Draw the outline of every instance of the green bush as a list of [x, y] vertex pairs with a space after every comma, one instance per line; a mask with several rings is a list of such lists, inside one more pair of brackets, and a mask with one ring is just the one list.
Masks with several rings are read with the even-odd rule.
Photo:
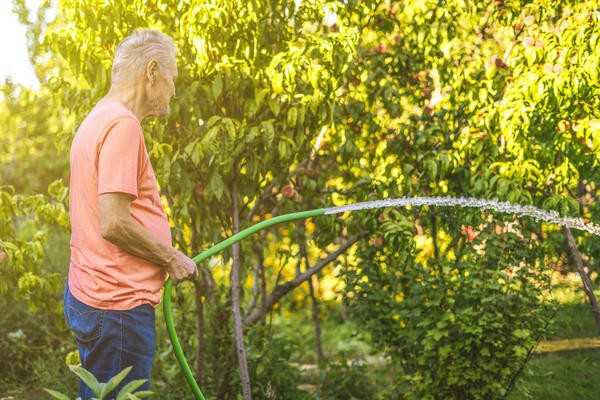
[[0, 353], [4, 355], [0, 359], [0, 388], [11, 381], [28, 383], [32, 378], [32, 369], [40, 354], [47, 354], [49, 349], [58, 349], [62, 347], [67, 330], [62, 317], [62, 291], [64, 280], [64, 271], [68, 266], [68, 224], [65, 204], [66, 188], [58, 181], [48, 187], [48, 196], [42, 194], [30, 195], [15, 194], [13, 186], [0, 186], [0, 249], [8, 254], [8, 260], [0, 265]]
[[[543, 299], [550, 285], [548, 273], [542, 269], [543, 247], [531, 241], [529, 228], [520, 224], [511, 232], [494, 236], [495, 222], [484, 224], [482, 220], [471, 219], [484, 225], [473, 240], [460, 236], [450, 255], [442, 252], [438, 258], [431, 256], [421, 263], [415, 261], [419, 256], [412, 231], [407, 228], [407, 220], [397, 212], [396, 219], [383, 224], [385, 246], [379, 247], [366, 243], [361, 245], [358, 252], [360, 259], [357, 267], [349, 267], [343, 272], [347, 283], [345, 297], [354, 317], [371, 333], [375, 342], [381, 346], [402, 366], [404, 373], [397, 380], [406, 384], [406, 397], [412, 399], [492, 399], [502, 397], [510, 379], [526, 359], [529, 350], [545, 327], [551, 306]], [[446, 229], [451, 230], [456, 221], [449, 220]]]
[[[79, 377], [92, 391], [96, 397], [93, 397], [92, 400], [102, 400], [111, 394], [129, 373], [133, 367], [128, 367], [124, 369], [105, 383], [100, 382], [95, 378], [91, 372], [80, 366], [76, 365], [69, 365], [69, 369]], [[146, 379], [138, 379], [130, 382], [123, 386], [116, 395], [115, 400], [137, 400], [149, 397], [154, 393], [150, 391], [135, 391], [146, 382]], [[54, 399], [63, 400], [69, 400], [68, 396], [59, 392], [47, 388], [45, 389]]]

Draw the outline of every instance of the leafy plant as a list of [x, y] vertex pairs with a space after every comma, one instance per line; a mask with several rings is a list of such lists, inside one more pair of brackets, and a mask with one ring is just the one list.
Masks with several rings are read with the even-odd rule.
[[[456, 233], [450, 237], [442, 234], [460, 226], [457, 221], [469, 219], [461, 212], [445, 214], [437, 223], [437, 246], [445, 245], [431, 255], [427, 246], [420, 243], [406, 227], [407, 217], [398, 212], [384, 224], [379, 232], [385, 239], [385, 248], [362, 243], [358, 251], [362, 263], [347, 268], [342, 274], [346, 279], [345, 300], [352, 310], [353, 317], [371, 333], [376, 344], [402, 366], [403, 372], [397, 379], [406, 384], [406, 399], [497, 399], [504, 395], [511, 379], [527, 358], [529, 350], [543, 332], [552, 313], [552, 304], [549, 300], [550, 272], [543, 264], [546, 244], [530, 241], [532, 226], [497, 215], [489, 219], [470, 216], [477, 227], [476, 232]], [[499, 235], [495, 232], [506, 222], [513, 228]], [[445, 244], [439, 236], [449, 237]]]
[[[118, 386], [129, 373], [132, 368], [131, 366], [124, 369], [105, 383], [98, 382], [91, 372], [80, 366], [76, 365], [69, 365], [69, 369], [74, 373], [91, 389], [95, 396], [92, 400], [103, 400]], [[137, 400], [149, 397], [154, 393], [151, 391], [135, 391], [146, 382], [146, 379], [138, 379], [127, 383], [119, 392], [114, 399], [119, 400]], [[44, 390], [50, 394], [54, 398], [60, 400], [69, 400], [68, 396], [53, 390], [45, 388]]]

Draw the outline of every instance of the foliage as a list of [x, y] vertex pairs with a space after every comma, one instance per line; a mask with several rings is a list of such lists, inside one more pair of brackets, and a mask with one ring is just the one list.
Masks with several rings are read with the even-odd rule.
[[[439, 2], [411, 2], [403, 7], [391, 4], [363, 8], [364, 19], [371, 21], [363, 34], [357, 62], [348, 73], [349, 88], [345, 104], [340, 111], [335, 136], [341, 144], [338, 159], [342, 178], [339, 189], [365, 181], [368, 187], [339, 197], [340, 202], [373, 197], [411, 195], [466, 195], [528, 204], [594, 220], [599, 218], [597, 206], [598, 158], [595, 148], [598, 137], [598, 63], [598, 13], [593, 2], [493, 2], [464, 7], [463, 1]], [[597, 241], [581, 237], [582, 248], [592, 257], [598, 254]], [[556, 242], [556, 251], [561, 252], [562, 236], [549, 237]]]
[[72, 117], [61, 115], [57, 109], [47, 106], [54, 101], [54, 94], [46, 89], [38, 91], [8, 83], [0, 87], [0, 123], [5, 128], [0, 145], [0, 182], [4, 185], [9, 185], [13, 187], [16, 193], [30, 195], [45, 192], [50, 184], [59, 179], [66, 181], [68, 177], [68, 157], [56, 156], [64, 151], [57, 144], [57, 136], [61, 130], [67, 130], [74, 121]]
[[[367, 22], [357, 61], [348, 72], [349, 89], [332, 137], [340, 144], [337, 159], [340, 177], [335, 188], [339, 204], [388, 197], [435, 195], [470, 196], [511, 201], [555, 210], [563, 214], [597, 219], [598, 171], [595, 147], [598, 91], [597, 76], [598, 48], [598, 13], [593, 2], [496, 2], [465, 6], [463, 1], [407, 3], [403, 5], [363, 3], [363, 21]], [[368, 225], [375, 238], [368, 244], [362, 243], [354, 261], [343, 272], [358, 321], [369, 321], [374, 338], [404, 363], [411, 393], [415, 398], [480, 398], [501, 396], [511, 374], [524, 358], [528, 344], [544, 328], [539, 285], [545, 282], [543, 266], [564, 264], [562, 234], [550, 226], [525, 226], [522, 231], [528, 241], [543, 239], [544, 254], [526, 241], [499, 254], [496, 245], [515, 241], [469, 214], [454, 218], [434, 210], [412, 211], [412, 219], [393, 212], [374, 213], [364, 218], [351, 215], [343, 219], [348, 227]], [[507, 268], [514, 268], [523, 291], [509, 297], [507, 290], [514, 283], [497, 281]], [[597, 252], [597, 240], [581, 234], [580, 244], [592, 262]], [[460, 226], [479, 232], [477, 254], [461, 236]], [[457, 265], [443, 254], [465, 254]], [[517, 309], [517, 313], [498, 314], [498, 310]], [[497, 340], [493, 331], [503, 332], [506, 337]], [[580, 120], [577, 130], [567, 121]], [[459, 340], [459, 334], [465, 334], [472, 342]], [[502, 216], [492, 215], [495, 221], [503, 221]], [[473, 328], [486, 321], [481, 331]], [[523, 261], [527, 269], [516, 268]], [[480, 310], [468, 309], [480, 303]]]
[[[108, 382], [104, 383], [99, 382], [88, 370], [78, 365], [69, 365], [69, 369], [75, 374], [91, 389], [95, 396], [92, 400], [102, 400], [111, 394], [126, 377], [133, 367], [127, 367], [109, 380]], [[137, 400], [149, 397], [154, 393], [150, 391], [135, 391], [146, 382], [146, 379], [138, 379], [130, 382], [123, 386], [116, 395], [115, 400]], [[54, 399], [63, 400], [69, 400], [68, 396], [50, 389], [45, 389]]]
[[[55, 295], [62, 292], [64, 276], [62, 272], [64, 266], [56, 267], [56, 259], [51, 246], [68, 230], [68, 219], [65, 208], [64, 199], [66, 190], [58, 180], [49, 187], [49, 197], [41, 194], [29, 195], [16, 194], [11, 186], [0, 186], [0, 233], [0, 249], [4, 250], [8, 256], [8, 260], [0, 265], [0, 338], [0, 350], [5, 356], [0, 361], [0, 368], [3, 372], [3, 378], [11, 377], [28, 376], [36, 357], [29, 354], [29, 349], [50, 348], [61, 344], [57, 337], [64, 335], [65, 331], [62, 321], [61, 296]], [[40, 320], [45, 320], [45, 324], [40, 324]]]
[[[468, 3], [462, 0], [403, 2], [366, 0], [328, 1], [158, 0], [149, 8], [140, 0], [110, 2], [65, 0], [56, 4], [55, 19], [46, 20], [49, 1], [33, 21], [22, 0], [14, 0], [16, 12], [27, 27], [31, 58], [41, 84], [37, 92], [6, 82], [0, 101], [0, 121], [6, 131], [0, 146], [0, 245], [11, 257], [0, 269], [1, 338], [1, 353], [11, 355], [0, 369], [25, 377], [30, 366], [26, 343], [70, 350], [60, 314], [60, 284], [68, 264], [66, 197], [68, 147], [79, 122], [108, 88], [111, 60], [116, 44], [137, 27], [155, 27], [174, 37], [178, 50], [177, 96], [167, 121], [145, 121], [146, 142], [159, 183], [177, 247], [193, 255], [232, 234], [231, 182], [238, 183], [241, 227], [287, 212], [389, 197], [432, 195], [476, 196], [529, 204], [596, 221], [600, 218], [598, 151], [600, 137], [598, 109], [599, 15], [595, 1], [503, 1]], [[315, 261], [345, 237], [367, 229], [375, 236], [320, 273], [331, 299], [346, 281], [346, 294], [354, 293], [351, 317], [369, 322], [364, 330], [405, 366], [405, 379], [414, 392], [455, 395], [464, 389], [477, 398], [500, 388], [510, 374], [503, 368], [520, 364], [526, 347], [541, 329], [540, 294], [547, 286], [542, 264], [567, 270], [560, 231], [544, 225], [516, 225], [525, 238], [499, 232], [475, 213], [452, 215], [410, 210], [411, 218], [396, 212], [319, 218], [309, 224], [308, 256]], [[207, 392], [232, 394], [237, 388], [230, 317], [228, 252], [202, 266], [215, 285], [212, 296], [203, 286], [202, 307], [195, 301], [199, 294], [187, 285], [179, 289], [176, 318], [187, 355], [204, 343]], [[249, 240], [241, 244], [244, 310], [255, 300], [257, 281], [267, 288], [294, 277], [300, 267], [295, 225], [272, 229], [254, 242], [265, 245], [257, 251]], [[248, 327], [246, 340], [252, 362], [272, 360], [274, 368], [255, 363], [253, 387], [262, 396], [271, 373], [277, 373], [277, 391], [292, 385], [283, 375], [288, 358], [270, 351], [288, 351], [287, 345]], [[159, 334], [156, 384], [163, 390], [182, 380], [163, 329]], [[309, 294], [304, 286], [276, 305], [274, 312], [295, 317]], [[600, 244], [586, 235], [577, 235], [578, 244], [590, 265], [597, 265]], [[452, 363], [434, 377], [428, 363]], [[480, 235], [473, 242], [460, 231], [460, 224]], [[529, 268], [518, 268], [509, 280], [504, 274], [522, 260]], [[465, 364], [468, 345], [479, 351]], [[456, 340], [456, 335], [467, 332], [472, 343]], [[471, 364], [502, 368], [472, 370]], [[49, 322], [36, 332], [42, 314]], [[507, 294], [514, 283], [524, 291]], [[500, 306], [514, 311], [498, 316]], [[400, 356], [405, 352], [416, 357], [411, 361]], [[458, 264], [449, 255], [463, 254]], [[269, 351], [268, 340], [279, 343]], [[498, 223], [511, 221], [492, 215]]]
[[[472, 223], [478, 223], [477, 236], [473, 239], [465, 235], [459, 239], [458, 250], [450, 247], [440, 249], [437, 256], [423, 259], [422, 249], [418, 250], [412, 232], [404, 230], [408, 218], [399, 212], [392, 212], [390, 217], [382, 226], [386, 247], [363, 244], [357, 249], [362, 263], [345, 271], [347, 300], [357, 321], [361, 321], [372, 334], [374, 341], [399, 362], [405, 373], [397, 379], [407, 384], [406, 398], [425, 399], [483, 399], [500, 398], [505, 394], [509, 381], [525, 361], [529, 350], [547, 327], [546, 321], [551, 317], [549, 272], [544, 267], [544, 245], [533, 242], [527, 225], [514, 225], [501, 235], [496, 234], [502, 217], [496, 215], [488, 220], [470, 217]], [[462, 213], [447, 214], [433, 237], [469, 218]], [[382, 311], [374, 315], [373, 309]]]
[[0, 246], [8, 255], [8, 267], [2, 269], [3, 278], [0, 282], [0, 294], [8, 296], [8, 282], [15, 282], [20, 295], [29, 301], [33, 309], [45, 304], [48, 289], [53, 289], [51, 283], [56, 283], [60, 278], [57, 274], [49, 275], [42, 277], [42, 264], [49, 230], [54, 227], [68, 229], [68, 219], [64, 202], [67, 191], [59, 180], [49, 186], [50, 198], [40, 194], [34, 195], [15, 195], [13, 187], [0, 187], [0, 218], [6, 222], [0, 228]]

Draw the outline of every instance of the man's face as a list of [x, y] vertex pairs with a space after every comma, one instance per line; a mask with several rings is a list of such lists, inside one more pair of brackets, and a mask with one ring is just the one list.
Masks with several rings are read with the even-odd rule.
[[157, 73], [156, 80], [152, 86], [151, 84], [148, 93], [151, 106], [151, 114], [157, 116], [167, 116], [170, 112], [170, 100], [175, 94], [175, 80], [178, 74], [176, 63], [174, 59], [173, 59], [168, 68], [159, 67]]

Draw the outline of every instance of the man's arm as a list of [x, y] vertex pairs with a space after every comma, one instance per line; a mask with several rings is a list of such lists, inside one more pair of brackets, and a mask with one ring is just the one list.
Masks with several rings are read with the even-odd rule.
[[112, 192], [99, 195], [99, 204], [101, 235], [105, 239], [129, 253], [142, 258], [166, 269], [172, 279], [176, 282], [189, 277], [197, 272], [196, 263], [178, 250], [157, 240], [149, 231], [135, 220], [130, 214], [131, 196], [124, 193]]

